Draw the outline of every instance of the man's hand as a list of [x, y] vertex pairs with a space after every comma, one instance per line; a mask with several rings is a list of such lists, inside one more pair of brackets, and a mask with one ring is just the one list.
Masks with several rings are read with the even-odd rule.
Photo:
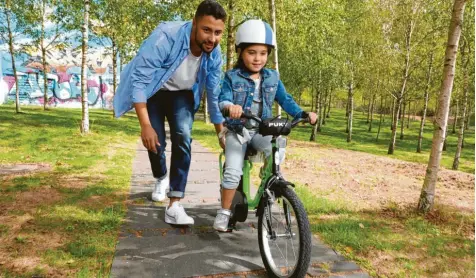
[[226, 142], [226, 134], [228, 131], [229, 130], [225, 127], [223, 127], [222, 124], [219, 128], [219, 132], [217, 132], [217, 135], [219, 142], [220, 147], [224, 150], [225, 150]]
[[233, 119], [240, 119], [243, 112], [242, 106], [238, 105], [230, 105], [227, 107], [228, 111], [229, 117]]
[[225, 150], [226, 142], [226, 141], [225, 137], [220, 138], [217, 140], [219, 140], [219, 144], [222, 149]]
[[309, 112], [308, 115], [310, 124], [314, 125], [315, 123], [316, 125], [317, 119], [317, 114], [313, 112]]
[[146, 103], [135, 103], [134, 106], [135, 110], [138, 117], [141, 128], [141, 137], [143, 144], [148, 150], [157, 154], [157, 146], [160, 146], [157, 135], [155, 131], [152, 127], [148, 115], [147, 107]]
[[158, 152], [156, 147], [160, 147], [160, 144], [158, 140], [158, 137], [154, 129], [149, 125], [147, 125], [141, 128], [141, 138], [144, 146], [150, 151], [157, 154]]

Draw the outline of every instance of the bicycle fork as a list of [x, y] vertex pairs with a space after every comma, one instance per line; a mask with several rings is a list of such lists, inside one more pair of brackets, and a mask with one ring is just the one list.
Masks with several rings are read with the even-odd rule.
[[283, 200], [283, 205], [284, 215], [286, 223], [285, 232], [284, 234], [277, 234], [273, 227], [272, 206], [276, 204], [276, 199], [273, 192], [266, 188], [264, 196], [266, 199], [267, 204], [264, 208], [264, 212], [266, 220], [268, 236], [269, 240], [275, 240], [281, 237], [292, 238], [296, 236], [291, 229], [291, 214], [287, 204]]

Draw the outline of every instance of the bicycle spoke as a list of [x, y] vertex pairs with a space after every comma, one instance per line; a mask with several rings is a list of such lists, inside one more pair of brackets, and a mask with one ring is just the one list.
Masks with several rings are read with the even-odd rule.
[[[309, 259], [301, 256], [302, 252], [308, 252], [306, 246], [302, 249], [301, 244], [303, 239], [309, 241], [306, 237], [307, 233], [303, 234], [301, 221], [299, 222], [300, 213], [303, 213], [302, 205], [298, 203], [298, 207], [296, 207], [296, 196], [291, 192], [287, 192], [276, 200], [272, 205], [268, 215], [270, 221], [266, 221], [263, 213], [260, 219], [261, 228], [260, 237], [262, 241], [259, 245], [263, 252], [263, 259], [268, 264], [264, 264], [269, 272], [275, 273], [270, 277], [291, 277], [297, 275], [300, 277], [307, 269], [307, 264], [302, 262]], [[266, 231], [272, 231], [271, 235], [266, 233]], [[271, 226], [267, 226], [269, 222], [271, 222]]]

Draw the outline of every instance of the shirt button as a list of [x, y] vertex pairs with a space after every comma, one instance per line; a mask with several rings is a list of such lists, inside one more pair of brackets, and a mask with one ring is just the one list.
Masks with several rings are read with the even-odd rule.
[[255, 94], [252, 93], [249, 95], [253, 96]]

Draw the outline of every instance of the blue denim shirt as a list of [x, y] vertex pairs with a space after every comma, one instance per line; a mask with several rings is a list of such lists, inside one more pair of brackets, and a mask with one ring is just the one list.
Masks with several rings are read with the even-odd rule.
[[[275, 100], [293, 118], [300, 117], [303, 111], [286, 90], [280, 79], [277, 71], [271, 69], [263, 68], [261, 72], [261, 90], [263, 101], [263, 110], [261, 118], [264, 119], [272, 118], [272, 108]], [[219, 106], [220, 110], [223, 110], [225, 106], [233, 104], [242, 106], [244, 111], [250, 110], [253, 102], [253, 96], [255, 89], [255, 83], [250, 77], [249, 72], [238, 69], [233, 69], [226, 72], [222, 84], [221, 91], [219, 95]], [[227, 119], [227, 124], [236, 125], [239, 121]]]
[[[128, 111], [133, 108], [133, 103], [146, 103], [148, 99], [154, 95], [173, 74], [190, 52], [190, 36], [192, 28], [192, 21], [185, 22], [176, 21], [161, 23], [142, 44], [137, 54], [129, 64], [124, 68], [121, 74], [121, 81], [115, 94], [114, 99], [114, 112], [116, 117], [119, 117]], [[207, 92], [208, 110], [212, 123], [217, 124], [222, 123], [224, 119], [218, 107], [218, 99], [222, 60], [220, 47], [219, 45], [209, 54], [203, 53], [200, 66], [197, 75], [197, 80], [192, 89], [194, 94], [194, 106], [195, 112], [198, 110], [203, 93], [206, 88]]]

